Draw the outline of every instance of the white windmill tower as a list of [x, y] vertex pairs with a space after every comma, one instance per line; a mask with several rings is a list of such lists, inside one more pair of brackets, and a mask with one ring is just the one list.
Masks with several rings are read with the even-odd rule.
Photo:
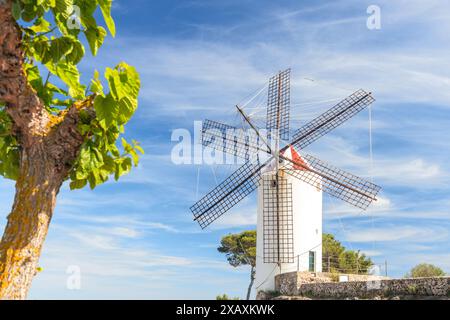
[[322, 259], [321, 239], [322, 235], [322, 191], [362, 209], [366, 209], [378, 194], [380, 187], [368, 181], [330, 165], [312, 156], [299, 151], [329, 132], [362, 110], [374, 101], [372, 95], [362, 90], [357, 91], [293, 133], [292, 141], [280, 148], [280, 141], [289, 141], [290, 69], [278, 73], [270, 79], [269, 84], [266, 128], [268, 132], [267, 137], [253, 123], [240, 107], [235, 106], [249, 127], [250, 132], [232, 126], [209, 120], [203, 121], [202, 134], [202, 144], [244, 159], [245, 163], [221, 183], [197, 202], [190, 208], [196, 220], [203, 229], [255, 190], [258, 189], [256, 283], [257, 290], [273, 290], [275, 274], [293, 271], [321, 271]]
[[[258, 190], [257, 223], [257, 247], [255, 287], [259, 290], [267, 291], [275, 289], [274, 276], [280, 273], [299, 271], [322, 272], [322, 192], [319, 180], [315, 187], [288, 174], [283, 174], [285, 170], [280, 170], [279, 185], [278, 191], [274, 184], [276, 170], [269, 170], [262, 174], [262, 181]], [[285, 151], [283, 155], [289, 159], [309, 166], [292, 146]], [[288, 162], [286, 169], [303, 171], [305, 168]]]

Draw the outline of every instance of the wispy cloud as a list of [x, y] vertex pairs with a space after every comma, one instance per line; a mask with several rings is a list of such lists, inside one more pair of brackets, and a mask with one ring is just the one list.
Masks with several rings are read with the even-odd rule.
[[445, 228], [437, 227], [433, 228], [414, 226], [390, 227], [384, 227], [375, 229], [367, 228], [363, 230], [351, 230], [347, 235], [345, 240], [352, 242], [370, 242], [374, 241], [381, 242], [391, 242], [406, 241], [415, 242], [413, 241], [422, 242], [435, 242], [449, 239], [448, 238], [448, 232]]
[[245, 227], [253, 229], [256, 228], [256, 213], [257, 207], [253, 204], [249, 204], [245, 205], [245, 203], [235, 210], [232, 210], [222, 217], [215, 222], [211, 227], [211, 229], [216, 230], [222, 229], [239, 228]]

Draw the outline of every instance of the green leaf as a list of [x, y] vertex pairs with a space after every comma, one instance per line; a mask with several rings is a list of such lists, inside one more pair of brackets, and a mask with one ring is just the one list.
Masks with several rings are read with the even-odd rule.
[[25, 64], [25, 70], [29, 84], [33, 87], [34, 90], [38, 92], [42, 90], [43, 84], [41, 75], [37, 66], [33, 66], [29, 64]]
[[91, 82], [90, 90], [95, 93], [99, 94], [103, 94], [103, 87], [101, 82], [99, 78], [99, 73], [96, 69], [94, 72], [94, 76]]
[[68, 19], [72, 13], [74, 2], [73, 0], [56, 0], [54, 4], [54, 11], [59, 14], [66, 19]]
[[56, 64], [49, 63], [45, 64], [49, 71], [54, 74], [58, 76], [68, 87], [68, 93], [72, 98], [80, 99], [84, 98], [85, 86], [80, 84], [80, 75], [76, 66], [71, 63], [61, 61]]
[[53, 84], [48, 82], [46, 85], [46, 87], [49, 91], [60, 94], [68, 96], [68, 92], [58, 87]]
[[75, 38], [72, 42], [72, 47], [71, 51], [67, 54], [67, 60], [71, 62], [75, 65], [79, 63], [83, 57], [85, 53], [84, 47], [80, 41], [76, 39]]
[[33, 53], [34, 57], [37, 61], [41, 61], [44, 64], [51, 60], [51, 55], [49, 54], [49, 50], [50, 46], [46, 37], [42, 37], [37, 41], [33, 41], [31, 44], [31, 49]]
[[34, 3], [30, 3], [29, 1], [22, 1], [22, 10], [21, 17], [23, 21], [29, 22], [33, 21], [37, 16], [38, 15], [37, 6], [34, 5]]
[[134, 166], [138, 166], [139, 162], [139, 156], [135, 150], [134, 149], [130, 151], [130, 154], [134, 164]]
[[111, 15], [111, 12], [112, 0], [98, 0], [101, 10], [103, 17], [108, 28], [112, 36], [115, 37], [116, 32], [115, 28], [115, 24], [113, 19]]
[[121, 176], [127, 173], [131, 170], [132, 166], [132, 163], [130, 158], [128, 157], [124, 158], [121, 158], [120, 161], [117, 161], [116, 164], [115, 180], [118, 180], [120, 176]]
[[80, 153], [80, 167], [86, 171], [90, 171], [103, 165], [103, 158], [100, 152], [95, 148], [88, 145], [87, 145], [82, 148], [82, 149]]
[[109, 150], [114, 157], [118, 157], [120, 156], [120, 152], [116, 145], [114, 143], [109, 146]]
[[124, 96], [121, 90], [119, 73], [116, 69], [106, 68], [105, 71], [105, 78], [107, 79], [110, 90], [111, 93], [115, 100], [119, 100]]
[[18, 144], [15, 138], [11, 134], [11, 128], [9, 116], [0, 107], [0, 124], [3, 124], [0, 127], [0, 133], [3, 133], [0, 137], [0, 175], [8, 179], [17, 180], [19, 173], [19, 160], [20, 158]]
[[63, 36], [64, 37], [57, 38], [52, 40], [51, 43], [50, 48], [49, 48], [53, 63], [56, 63], [62, 59], [65, 55], [71, 51], [72, 51], [72, 41], [69, 37]]
[[106, 35], [106, 31], [103, 27], [99, 26], [95, 27], [91, 27], [85, 30], [84, 32], [89, 44], [91, 51], [94, 56], [97, 54], [99, 48], [103, 43], [104, 39]]
[[82, 179], [84, 180], [74, 180], [70, 182], [70, 189], [73, 190], [77, 189], [81, 189], [85, 187], [87, 183], [87, 179]]
[[12, 7], [12, 14], [14, 18], [14, 19], [19, 20], [21, 16], [21, 12], [22, 10], [20, 4], [20, 2], [16, 0], [16, 1], [13, 2]]
[[140, 152], [142, 153], [140, 154], [145, 154], [145, 153], [144, 149], [140, 146], [135, 146], [135, 150], [136, 149]]
[[122, 85], [122, 89], [126, 96], [132, 99], [136, 99], [138, 96], [140, 88], [140, 78], [135, 68], [121, 61], [116, 68], [119, 72], [121, 85]]
[[94, 103], [94, 108], [96, 112], [96, 115], [99, 120], [104, 120], [107, 127], [108, 127], [115, 123], [117, 117], [119, 112], [118, 104], [109, 93], [105, 97], [100, 95], [95, 97]]
[[81, 1], [77, 1], [77, 5], [79, 6], [81, 12], [81, 16], [80, 17], [82, 26], [86, 29], [92, 28], [96, 28], [98, 26], [94, 17], [94, 13], [97, 7], [97, 1], [95, 0], [83, 0]]
[[134, 67], [132, 67], [122, 62], [115, 69], [107, 68], [106, 67], [105, 76], [109, 84], [110, 92], [114, 99], [118, 101], [119, 112], [117, 120], [118, 124], [124, 124], [128, 122], [135, 111], [138, 103], [137, 98], [140, 87], [140, 81], [139, 76]]
[[50, 24], [48, 21], [41, 17], [41, 18], [36, 19], [35, 24], [34, 22], [33, 26], [29, 27], [29, 29], [37, 33], [42, 32], [47, 32], [51, 30], [50, 28]]
[[90, 174], [88, 178], [89, 185], [92, 190], [98, 185], [102, 183], [102, 181], [99, 174], [99, 170], [97, 169], [93, 169]]

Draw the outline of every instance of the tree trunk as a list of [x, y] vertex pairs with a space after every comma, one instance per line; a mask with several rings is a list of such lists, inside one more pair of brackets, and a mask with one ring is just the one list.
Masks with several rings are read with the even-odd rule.
[[249, 286], [247, 292], [246, 300], [250, 300], [251, 290], [252, 289], [255, 278], [255, 269], [252, 265], [251, 270], [251, 275], [250, 279], [251, 278]]
[[56, 197], [63, 182], [70, 171], [85, 138], [78, 132], [79, 114], [80, 110], [87, 110], [93, 116], [93, 104], [94, 94], [76, 103], [52, 126], [50, 116], [39, 98], [29, 84], [23, 68], [24, 58], [21, 44], [22, 32], [11, 13], [12, 0], [0, 0], [0, 102], [4, 103], [7, 111], [13, 122], [13, 134], [16, 138], [21, 149], [20, 162], [20, 173], [16, 183], [16, 193], [13, 206], [0, 245], [0, 299], [25, 299], [36, 271], [38, 261], [55, 205]]
[[63, 180], [53, 167], [49, 165], [46, 153], [40, 145], [30, 150], [22, 153], [20, 175], [16, 183], [16, 193], [12, 210], [8, 217], [8, 222], [0, 244], [0, 299], [25, 299], [38, 266], [38, 261], [55, 205], [56, 197]]

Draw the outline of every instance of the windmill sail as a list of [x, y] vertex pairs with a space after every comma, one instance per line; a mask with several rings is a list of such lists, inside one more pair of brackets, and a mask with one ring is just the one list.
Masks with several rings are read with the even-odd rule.
[[[303, 181], [324, 191], [333, 196], [361, 209], [365, 210], [376, 197], [381, 188], [378, 186], [366, 180], [329, 164], [310, 155], [302, 155], [307, 164], [294, 162], [294, 169], [290, 163], [282, 168], [285, 172]], [[302, 170], [296, 170], [295, 166], [302, 167]]]
[[203, 229], [214, 221], [251, 193], [258, 187], [261, 176], [260, 172], [265, 164], [253, 163], [249, 162], [244, 164], [215, 188], [196, 203], [190, 208], [194, 216], [194, 220], [196, 220]]
[[219, 151], [243, 158], [247, 161], [249, 161], [260, 151], [267, 154], [269, 152], [257, 134], [252, 130], [239, 129], [230, 125], [225, 124], [210, 120], [204, 120], [202, 127], [202, 144], [207, 147], [211, 147]]
[[324, 113], [296, 131], [293, 136], [293, 140], [291, 144], [298, 149], [302, 149], [340, 125], [355, 115], [375, 101], [371, 94], [364, 91], [365, 90], [360, 89]]
[[[363, 210], [377, 197], [380, 187], [359, 177], [346, 172], [309, 155], [304, 156], [302, 161], [293, 157], [289, 160], [284, 153], [290, 148], [302, 149], [351, 118], [374, 101], [372, 95], [363, 90], [359, 90], [295, 132], [292, 143], [282, 148], [277, 155], [258, 129], [237, 105], [237, 108], [253, 131], [236, 128], [232, 126], [209, 120], [204, 121], [202, 129], [202, 144], [235, 156], [243, 158], [248, 161], [190, 208], [196, 220], [202, 228], [206, 227], [238, 203], [257, 188], [261, 182], [264, 194], [264, 237], [268, 237], [268, 242], [264, 244], [264, 253], [266, 261], [271, 262], [291, 261], [290, 237], [292, 226], [289, 205], [292, 201], [292, 192], [285, 178], [277, 174], [275, 186], [265, 176], [273, 177], [270, 173], [273, 169], [278, 173], [279, 159], [288, 160], [291, 164], [281, 166], [281, 170]], [[290, 68], [270, 78], [269, 84], [266, 127], [270, 137], [278, 148], [279, 139], [289, 140], [290, 76]], [[259, 151], [270, 158], [260, 163]]]
[[289, 127], [290, 105], [290, 69], [287, 69], [270, 78], [269, 83], [268, 92], [267, 117], [266, 128], [270, 135], [272, 133], [277, 133], [282, 140], [289, 140]]
[[262, 177], [263, 199], [263, 257], [264, 263], [294, 263], [293, 217], [292, 202], [292, 187], [286, 178], [278, 177], [278, 188], [276, 184], [277, 179], [275, 174], [267, 174]]

